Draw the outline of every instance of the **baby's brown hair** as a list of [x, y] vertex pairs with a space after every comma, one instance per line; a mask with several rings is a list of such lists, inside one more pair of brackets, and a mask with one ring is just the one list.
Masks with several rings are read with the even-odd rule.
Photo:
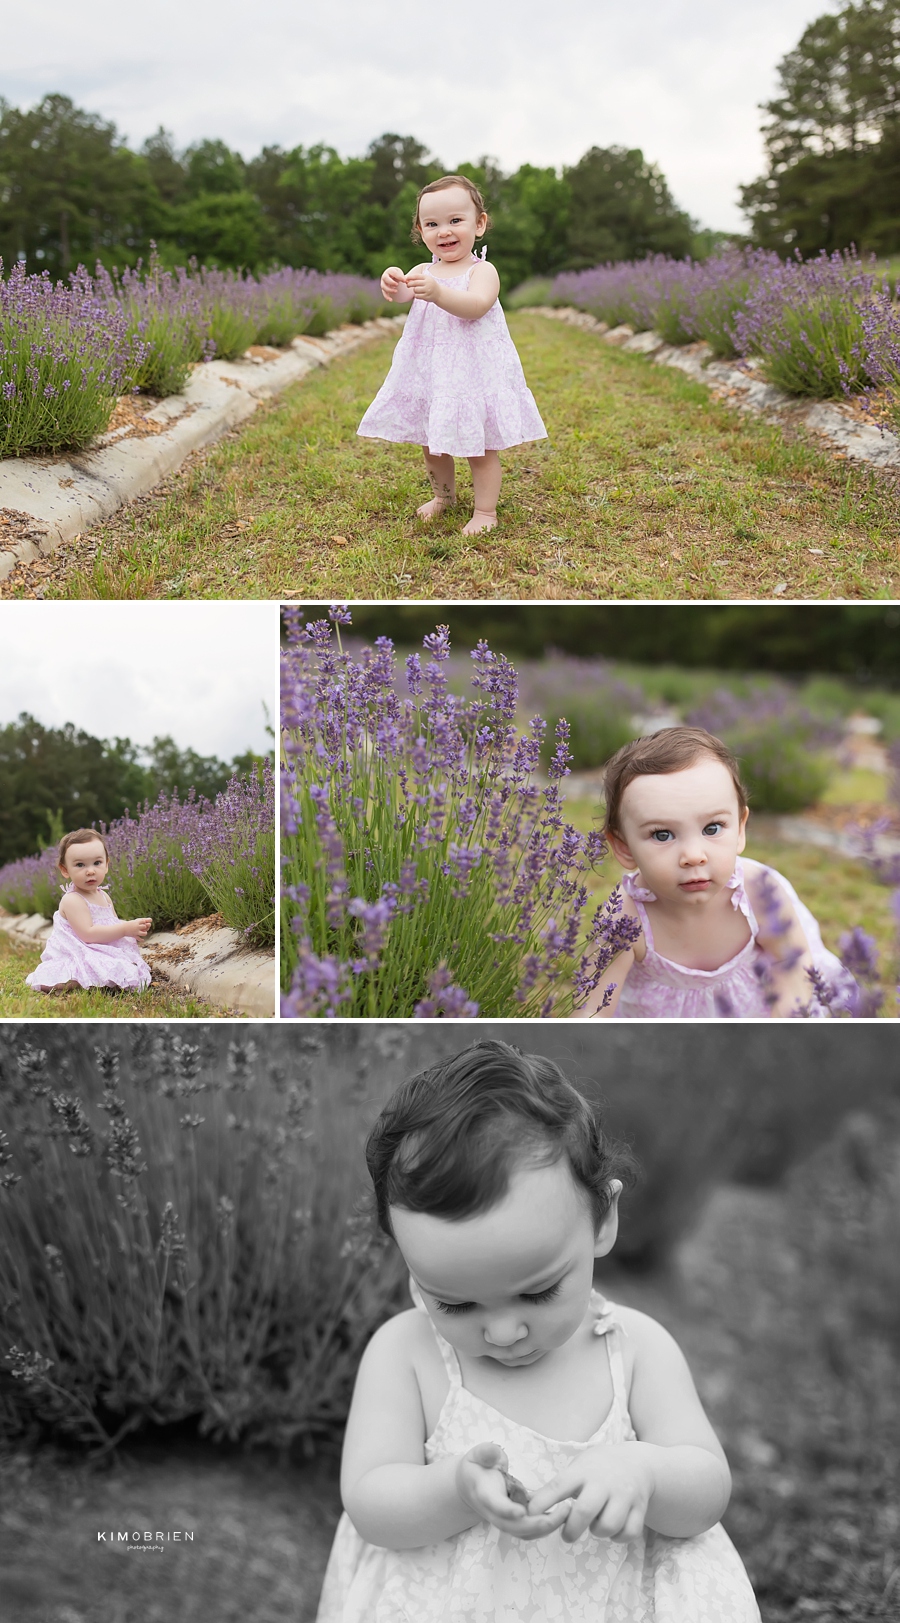
[[730, 772], [736, 793], [740, 815], [748, 808], [747, 792], [743, 784], [737, 759], [721, 740], [702, 728], [679, 726], [661, 730], [651, 735], [634, 740], [620, 748], [607, 764], [604, 780], [606, 806], [604, 826], [604, 834], [620, 834], [620, 816], [622, 797], [626, 788], [637, 776], [674, 773], [692, 766], [700, 756], [707, 755], [719, 760]]
[[467, 177], [456, 175], [449, 175], [432, 182], [420, 189], [417, 198], [411, 233], [412, 242], [423, 242], [419, 226], [420, 205], [424, 196], [458, 185], [467, 192], [475, 207], [477, 219], [483, 214], [487, 215], [485, 229], [489, 229], [492, 223], [490, 217], [487, 213], [483, 196], [477, 186]]
[[58, 847], [58, 867], [63, 868], [65, 864], [65, 857], [68, 850], [71, 846], [85, 844], [98, 840], [102, 844], [108, 860], [110, 854], [104, 836], [94, 829], [81, 828], [66, 834], [60, 841]]

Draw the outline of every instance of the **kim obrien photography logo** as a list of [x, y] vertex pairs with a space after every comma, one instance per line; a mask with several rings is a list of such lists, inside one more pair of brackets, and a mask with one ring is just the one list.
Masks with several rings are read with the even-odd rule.
[[165, 1531], [140, 1530], [136, 1531], [120, 1530], [97, 1530], [97, 1542], [115, 1546], [123, 1546], [129, 1551], [152, 1552], [162, 1552], [167, 1544], [193, 1542], [195, 1535], [193, 1530], [174, 1529]]

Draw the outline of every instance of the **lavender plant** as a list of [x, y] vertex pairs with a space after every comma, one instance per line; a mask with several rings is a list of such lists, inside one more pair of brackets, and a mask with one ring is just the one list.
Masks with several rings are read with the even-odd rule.
[[40, 1426], [52, 1436], [77, 1440], [102, 1453], [139, 1427], [198, 1418], [203, 1434], [286, 1447], [333, 1430], [344, 1415], [361, 1348], [395, 1300], [402, 1275], [391, 1261], [372, 1268], [379, 1242], [356, 1210], [364, 1131], [380, 1105], [385, 1063], [397, 1047], [390, 1034], [334, 1031], [326, 1057], [312, 1036], [286, 1043], [267, 1031], [265, 1056], [254, 1039], [207, 1028], [198, 1042], [183, 1041], [176, 1028], [108, 1028], [41, 1035], [40, 1050], [22, 1032], [0, 1034], [4, 1135], [0, 1142], [0, 1363], [8, 1374], [0, 1430], [13, 1437]]
[[685, 331], [692, 337], [708, 342], [717, 358], [730, 358], [742, 353], [736, 324], [739, 312], [746, 306], [751, 291], [767, 271], [780, 264], [777, 254], [762, 249], [734, 248], [715, 255], [695, 266], [688, 286], [682, 320]]
[[806, 261], [798, 258], [768, 265], [749, 290], [746, 302], [733, 321], [739, 352], [761, 357], [769, 380], [790, 393], [831, 399], [862, 392], [873, 382], [867, 366], [867, 346], [863, 312], [865, 303], [872, 298], [876, 280], [874, 262], [867, 269], [852, 249]]
[[107, 427], [117, 396], [133, 386], [147, 347], [130, 328], [122, 312], [107, 305], [84, 276], [68, 286], [52, 283], [48, 274], [30, 275], [18, 264], [5, 277], [0, 260], [0, 456], [22, 455], [37, 450], [53, 451], [84, 446]]
[[156, 928], [174, 927], [216, 911], [206, 885], [190, 865], [186, 854], [197, 839], [199, 824], [211, 803], [192, 794], [182, 803], [176, 791], [170, 797], [163, 793], [153, 807], [146, 803], [135, 818], [127, 814], [107, 827], [101, 823], [110, 854], [110, 892], [120, 917], [152, 917]]
[[889, 288], [877, 288], [861, 309], [866, 374], [874, 386], [884, 389], [895, 425], [900, 429], [900, 309], [895, 288], [893, 297]]
[[356, 660], [342, 650], [338, 626], [350, 623], [349, 611], [335, 604], [328, 619], [301, 627], [298, 611], [286, 610], [287, 646], [283, 656], [282, 727], [283, 1012], [288, 1015], [565, 1015], [586, 998], [638, 928], [622, 916], [619, 892], [589, 918], [585, 874], [601, 861], [606, 847], [598, 831], [584, 836], [563, 821], [560, 784], [568, 769], [568, 723], [560, 721], [546, 787], [534, 782], [546, 726], [539, 716], [520, 732], [514, 724], [518, 695], [515, 669], [481, 642], [472, 653], [472, 698], [451, 694], [445, 674], [450, 645], [445, 627], [425, 639], [426, 664], [414, 653], [405, 664], [406, 698], [400, 695], [393, 645], [381, 637]]
[[51, 918], [58, 904], [62, 887], [62, 880], [57, 867], [57, 853], [54, 848], [35, 856], [22, 858], [0, 867], [0, 905], [12, 914], [40, 914], [45, 918]]
[[233, 778], [225, 790], [217, 796], [214, 806], [204, 808], [184, 846], [189, 866], [227, 925], [242, 932], [249, 946], [272, 947], [275, 939], [275, 855], [274, 772], [267, 761], [257, 777]]
[[147, 267], [128, 268], [118, 276], [97, 264], [94, 279], [97, 292], [109, 308], [118, 308], [127, 320], [130, 332], [144, 344], [146, 352], [135, 377], [135, 386], [153, 396], [163, 397], [182, 391], [194, 364], [213, 354], [214, 344], [207, 331], [204, 311], [196, 283], [183, 271], [164, 270], [154, 248]]

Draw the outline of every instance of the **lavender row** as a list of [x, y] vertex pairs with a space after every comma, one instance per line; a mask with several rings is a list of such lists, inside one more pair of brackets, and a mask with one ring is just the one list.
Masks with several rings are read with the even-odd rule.
[[[152, 916], [156, 928], [175, 926], [218, 911], [229, 926], [242, 932], [250, 945], [272, 946], [275, 933], [274, 866], [274, 776], [267, 762], [258, 777], [234, 778], [214, 802], [191, 795], [186, 801], [164, 795], [133, 817], [129, 815], [102, 827], [110, 853], [110, 894], [120, 917]], [[57, 870], [55, 849], [0, 867], [0, 904], [12, 913], [38, 913], [51, 918], [64, 886]]]
[[182, 390], [193, 364], [215, 357], [234, 359], [254, 343], [283, 346], [302, 333], [319, 334], [345, 322], [362, 322], [386, 311], [377, 281], [359, 276], [282, 268], [257, 278], [243, 272], [211, 270], [195, 264], [167, 271], [154, 254], [147, 266], [112, 274], [99, 265], [93, 277], [82, 265], [66, 282], [53, 283], [47, 273], [29, 276], [19, 264], [6, 275], [0, 260], [0, 457], [83, 447], [107, 428], [117, 397], [134, 389], [161, 397]]
[[532, 302], [575, 306], [614, 326], [626, 323], [640, 330], [654, 329], [671, 345], [705, 340], [720, 358], [757, 358], [770, 382], [793, 394], [827, 398], [864, 394], [881, 387], [900, 420], [900, 311], [889, 279], [879, 271], [875, 259], [862, 260], [853, 249], [803, 260], [798, 256], [785, 261], [769, 250], [733, 248], [700, 263], [661, 255], [560, 274], [552, 282], [523, 286], [510, 302], [521, 308]]

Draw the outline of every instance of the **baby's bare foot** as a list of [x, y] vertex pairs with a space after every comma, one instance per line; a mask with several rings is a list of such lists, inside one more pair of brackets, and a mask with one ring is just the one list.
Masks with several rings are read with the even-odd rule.
[[437, 496], [417, 508], [417, 515], [426, 522], [441, 515], [447, 508], [455, 505], [455, 498], [449, 498], [441, 496]]
[[496, 514], [475, 509], [472, 518], [464, 528], [462, 532], [463, 535], [473, 535], [488, 531], [496, 527], [498, 522]]

